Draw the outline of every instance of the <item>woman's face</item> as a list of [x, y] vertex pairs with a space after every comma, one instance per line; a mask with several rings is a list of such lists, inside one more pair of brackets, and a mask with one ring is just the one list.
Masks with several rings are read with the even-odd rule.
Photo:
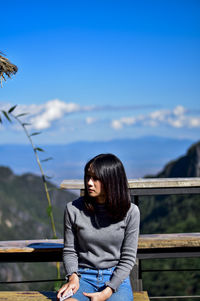
[[96, 198], [97, 202], [102, 203], [106, 202], [105, 201], [105, 196], [103, 186], [101, 182], [92, 171], [93, 170], [89, 169], [86, 175], [86, 182], [88, 194], [91, 198], [92, 197]]

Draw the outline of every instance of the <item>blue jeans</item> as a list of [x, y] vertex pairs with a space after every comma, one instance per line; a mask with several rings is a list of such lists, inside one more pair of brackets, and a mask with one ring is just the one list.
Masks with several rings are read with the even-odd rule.
[[[86, 268], [80, 268], [79, 270], [80, 276], [81, 274], [80, 281], [80, 287], [76, 294], [73, 295], [73, 297], [80, 301], [87, 301], [91, 299], [83, 295], [83, 292], [92, 293], [98, 292], [102, 291], [105, 287], [105, 282], [109, 281], [112, 275], [114, 268], [105, 269], [101, 270], [97, 270]], [[123, 282], [119, 287], [117, 291], [118, 292], [113, 293], [111, 297], [106, 300], [113, 301], [133, 301], [133, 297], [132, 290], [129, 278], [128, 278], [123, 281]]]

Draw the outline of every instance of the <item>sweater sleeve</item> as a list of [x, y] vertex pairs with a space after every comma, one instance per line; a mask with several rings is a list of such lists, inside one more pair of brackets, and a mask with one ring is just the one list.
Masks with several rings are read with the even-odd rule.
[[107, 284], [106, 285], [112, 288], [114, 292], [116, 292], [120, 284], [129, 276], [130, 272], [134, 265], [136, 260], [137, 249], [139, 232], [140, 217], [140, 213], [138, 208], [136, 205], [132, 205], [129, 212], [130, 213], [127, 217], [127, 223], [125, 231], [125, 234], [121, 251], [121, 254], [120, 259], [113, 273], [110, 281], [105, 283]]
[[66, 277], [67, 277], [73, 273], [77, 273], [78, 271], [78, 258], [76, 248], [76, 236], [74, 232], [75, 229], [74, 229], [73, 225], [72, 216], [70, 216], [70, 212], [69, 209], [70, 203], [69, 203], [66, 208], [64, 216], [64, 240], [63, 259], [64, 266], [66, 273]]

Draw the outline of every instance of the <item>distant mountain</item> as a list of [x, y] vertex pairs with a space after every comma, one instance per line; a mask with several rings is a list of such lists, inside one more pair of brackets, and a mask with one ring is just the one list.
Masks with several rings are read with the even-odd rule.
[[[200, 200], [199, 195], [164, 195], [160, 196], [156, 196], [140, 197], [139, 200], [141, 215], [141, 233], [180, 233], [199, 232], [200, 226], [200, 220], [199, 216], [200, 208]], [[147, 272], [143, 273], [143, 284], [145, 289], [149, 292], [150, 296], [175, 295], [200, 295], [200, 285], [198, 268], [200, 268], [199, 262], [199, 258], [173, 258], [171, 259], [160, 259], [146, 260], [142, 262], [142, 268], [148, 270], [163, 270], [161, 269], [176, 270], [193, 269], [194, 272]], [[200, 141], [190, 147], [185, 155], [167, 164], [162, 171], [154, 177], [199, 177], [200, 157]], [[172, 300], [179, 300], [175, 298]]]
[[181, 157], [177, 160], [172, 161], [167, 164], [164, 168], [157, 176], [166, 178], [169, 177], [200, 177], [200, 142], [198, 142], [194, 144], [188, 149], [187, 154]]
[[[160, 233], [164, 232], [168, 233], [177, 232], [198, 232], [200, 228], [200, 223], [199, 214], [200, 208], [199, 195], [177, 195], [167, 196], [143, 197], [142, 199], [147, 200], [144, 202], [141, 201], [142, 216], [141, 223], [141, 228], [143, 233]], [[164, 167], [162, 171], [153, 177], [157, 178], [196, 177], [200, 177], [200, 142], [199, 142], [192, 145], [188, 150], [185, 155], [180, 157], [177, 159], [170, 162]], [[152, 206], [148, 206], [150, 202]]]
[[[52, 238], [52, 234], [50, 220], [47, 214], [47, 209], [48, 205], [41, 177], [31, 174], [24, 174], [20, 176], [16, 176], [8, 167], [0, 167], [0, 224], [1, 228], [0, 235], [0, 240], [20, 240], [42, 238]], [[57, 230], [57, 234], [59, 238], [63, 237], [63, 227], [62, 223], [63, 219], [63, 213], [67, 202], [75, 198], [75, 197], [72, 193], [59, 190], [56, 186], [49, 182], [49, 189], [51, 189], [50, 193], [53, 205], [53, 211]]]
[[[131, 169], [140, 164], [136, 159], [142, 161], [143, 166], [148, 163], [150, 159], [154, 162], [160, 162], [158, 158], [163, 158], [163, 151], [166, 156], [172, 156], [173, 152], [181, 150], [175, 157], [180, 157], [168, 163], [160, 173], [156, 173], [155, 177], [180, 177], [199, 176], [200, 154], [200, 142], [192, 145], [184, 156], [179, 156], [184, 153], [183, 146], [189, 141], [169, 141], [164, 138], [158, 141], [151, 138], [145, 145], [135, 140], [123, 142], [119, 140], [104, 144], [94, 143], [81, 143], [65, 146], [51, 146], [51, 150], [59, 167], [57, 171], [66, 169], [66, 174], [62, 174], [62, 179], [72, 175], [74, 170], [80, 172], [86, 160], [98, 152], [114, 152], [126, 163], [126, 167]], [[15, 175], [8, 167], [0, 167], [0, 224], [1, 228], [0, 235], [0, 240], [46, 238], [52, 236], [49, 220], [46, 213], [47, 203], [43, 190], [41, 178], [30, 173], [19, 175]], [[139, 197], [139, 203], [141, 214], [141, 233], [199, 232], [200, 226], [199, 214], [200, 210], [199, 195], [172, 195], [174, 196]], [[197, 272], [190, 273], [177, 273], [147, 272], [143, 273], [145, 290], [149, 292], [151, 296], [162, 295], [185, 295], [200, 294], [200, 284]], [[7, 263], [0, 263], [0, 281], [13, 280], [44, 279], [56, 278], [56, 271], [53, 263], [25, 263], [21, 264]], [[199, 263], [197, 258], [187, 259], [162, 259], [146, 260], [142, 262], [142, 269], [181, 269], [185, 267], [198, 269]], [[62, 238], [63, 218], [63, 213], [66, 202], [77, 197], [70, 193], [59, 191], [55, 185], [49, 182], [53, 201], [53, 209], [57, 228], [58, 236]], [[21, 163], [25, 167], [24, 162], [33, 162], [31, 151], [27, 156], [28, 146], [18, 146], [14, 152], [11, 146], [4, 146], [4, 151], [0, 148], [0, 158], [7, 150], [7, 155], [16, 166]], [[52, 289], [53, 283], [41, 283], [37, 285], [34, 283], [17, 286], [0, 286], [0, 290], [13, 289], [30, 289], [39, 290]]]
[[[114, 153], [121, 159], [125, 166], [128, 178], [133, 178], [142, 177], [147, 174], [154, 174], [159, 172], [167, 162], [185, 153], [185, 151], [194, 141], [187, 139], [176, 139], [161, 137], [140, 137], [142, 138], [128, 139], [123, 139], [107, 141], [85, 142], [79, 142], [63, 145], [49, 145], [41, 146], [45, 151], [45, 153], [40, 153], [40, 158], [51, 157], [54, 159], [43, 164], [45, 171], [49, 176], [53, 176], [52, 181], [58, 184], [64, 179], [83, 178], [83, 169], [86, 162], [92, 157], [100, 153]], [[15, 173], [20, 174], [27, 172], [38, 173], [39, 171], [30, 145], [15, 145], [0, 145], [0, 165], [9, 166]]]
[[[52, 238], [53, 234], [51, 229], [50, 220], [47, 213], [47, 201], [41, 177], [29, 173], [17, 176], [12, 172], [10, 168], [0, 166], [0, 240], [26, 240]], [[0, 281], [19, 281], [45, 279], [56, 279], [56, 272], [55, 263], [48, 263], [0, 263]], [[67, 202], [77, 198], [74, 194], [64, 191], [60, 191], [56, 186], [51, 183], [48, 183], [53, 206], [53, 210], [57, 233], [58, 238], [63, 238], [63, 213]], [[54, 282], [44, 283], [6, 284], [0, 285], [0, 290], [53, 290]]]

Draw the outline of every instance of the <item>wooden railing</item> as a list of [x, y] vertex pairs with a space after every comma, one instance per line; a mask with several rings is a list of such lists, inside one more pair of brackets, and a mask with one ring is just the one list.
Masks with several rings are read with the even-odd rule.
[[[183, 257], [200, 257], [200, 233], [180, 233], [176, 234], [145, 234], [139, 236], [137, 259], [141, 259], [168, 258]], [[62, 261], [63, 239], [44, 239], [40, 240], [27, 240], [5, 241], [0, 241], [0, 262], [51, 262]]]
[[[139, 291], [143, 289], [142, 278], [141, 260], [146, 259], [165, 258], [196, 257], [200, 257], [200, 233], [179, 233], [177, 234], [156, 234], [140, 235], [138, 249], [137, 262], [132, 272], [133, 284], [134, 288]], [[146, 178], [144, 179], [129, 179], [128, 181], [130, 192], [132, 199], [136, 205], [140, 206], [139, 197], [142, 196], [165, 195], [171, 195], [200, 194], [200, 178]], [[81, 180], [64, 180], [61, 184], [61, 189], [67, 189], [80, 190], [80, 195], [83, 195], [84, 191], [84, 182]]]
[[[142, 277], [141, 260], [148, 259], [163, 258], [196, 257], [200, 257], [200, 233], [179, 233], [177, 234], [152, 234], [140, 235], [138, 247], [137, 262], [132, 272], [134, 283], [134, 289], [137, 291], [142, 291]], [[63, 240], [43, 240], [9, 241], [0, 241], [0, 262], [13, 262], [62, 261]], [[135, 203], [139, 206], [139, 197], [147, 195], [187, 194], [200, 194], [200, 178], [184, 178], [168, 179], [147, 179], [129, 180], [129, 186], [131, 195]], [[79, 180], [66, 180], [61, 183], [61, 189], [68, 189], [72, 190], [76, 189], [80, 190], [80, 194], [83, 194], [84, 186], [83, 181]]]

